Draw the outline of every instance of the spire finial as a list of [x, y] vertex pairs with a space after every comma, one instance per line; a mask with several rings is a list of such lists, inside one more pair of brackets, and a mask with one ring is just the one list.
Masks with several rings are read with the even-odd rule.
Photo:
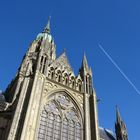
[[46, 26], [47, 27], [45, 27], [43, 32], [49, 33], [50, 35], [50, 28], [51, 16], [49, 16], [48, 22]]

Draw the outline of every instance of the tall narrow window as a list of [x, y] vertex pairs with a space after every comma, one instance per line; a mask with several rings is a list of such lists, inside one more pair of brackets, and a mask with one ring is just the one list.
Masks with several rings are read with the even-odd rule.
[[76, 140], [81, 140], [82, 139], [82, 135], [80, 134], [82, 134], [81, 130], [82, 132], [81, 125], [78, 121], [76, 124], [76, 130], [75, 134], [76, 136]]
[[54, 114], [50, 113], [52, 114], [48, 114], [47, 124], [46, 127], [47, 125], [46, 130], [45, 139], [50, 140], [53, 138], [53, 134], [54, 124]]
[[76, 89], [75, 88], [75, 81], [72, 81], [72, 88]]
[[54, 79], [54, 72], [51, 72], [51, 79]]
[[89, 92], [88, 87], [88, 76], [86, 76], [86, 92], [89, 93], [88, 90]]
[[41, 58], [40, 67], [40, 71], [42, 71], [43, 59], [43, 55]]
[[68, 78], [66, 76], [65, 83], [67, 86], [68, 84]]
[[67, 140], [68, 138], [68, 121], [65, 117], [65, 119], [63, 119], [63, 123], [62, 130], [63, 128], [62, 133], [62, 140]]
[[56, 73], [58, 74], [57, 79], [58, 82], [61, 83], [61, 76], [62, 78], [61, 74], [62, 75], [60, 70]]
[[82, 86], [83, 85], [79, 84], [79, 90], [81, 93]]
[[60, 84], [61, 80], [61, 75], [58, 75], [58, 81]]
[[55, 75], [55, 71], [53, 67], [52, 66], [50, 71], [51, 75], [51, 79], [54, 79]]
[[61, 121], [62, 121], [60, 116], [56, 116], [54, 123], [54, 131], [53, 129], [54, 133], [54, 137], [53, 135], [54, 140], [60, 140], [61, 136]]
[[48, 117], [46, 112], [44, 110], [41, 115], [40, 125], [39, 129], [38, 140], [45, 140], [46, 131], [47, 123], [47, 119], [48, 121], [47, 117]]
[[43, 74], [45, 72], [46, 60], [47, 60], [45, 56], [43, 66]]
[[68, 128], [69, 132], [69, 140], [75, 140], [75, 124], [71, 119], [69, 122], [69, 130]]

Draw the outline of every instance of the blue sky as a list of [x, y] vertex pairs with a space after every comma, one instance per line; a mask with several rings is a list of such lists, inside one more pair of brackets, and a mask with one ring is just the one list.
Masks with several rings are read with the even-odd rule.
[[140, 136], [139, 132], [140, 128], [140, 96], [120, 73], [105, 55], [98, 46], [100, 43], [102, 46], [130, 79], [140, 91], [140, 62], [139, 64], [140, 56], [139, 54], [140, 50], [140, 11], [139, 4], [140, 6], [140, 1], [136, 0], [70, 0], [72, 1], [64, 0], [26, 0], [22, 1], [16, 0], [12, 1], [2, 0], [0, 6], [0, 50], [1, 48], [0, 57], [0, 89], [4, 90], [15, 74], [21, 62], [21, 60], [29, 45], [35, 38], [38, 33], [42, 31], [47, 22], [49, 15], [51, 15], [51, 31], [57, 46], [57, 54], [60, 55], [65, 47], [70, 62], [76, 74], [81, 64], [82, 57], [84, 52], [86, 53], [89, 65], [92, 66], [94, 83], [98, 98], [101, 98], [101, 102], [98, 104], [99, 120], [100, 125], [106, 128], [114, 130], [115, 114], [115, 106], [118, 105], [123, 119], [126, 123], [130, 140], [139, 140]]

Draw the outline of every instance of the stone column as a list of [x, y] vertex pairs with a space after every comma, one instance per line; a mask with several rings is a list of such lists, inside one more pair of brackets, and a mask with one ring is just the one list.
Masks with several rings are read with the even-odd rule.
[[40, 101], [41, 95], [42, 97], [44, 82], [45, 78], [42, 74], [41, 75], [38, 71], [35, 76], [35, 77], [32, 89], [30, 98], [29, 103], [27, 110], [25, 119], [23, 128], [21, 136], [21, 139], [19, 140], [34, 140], [35, 138], [36, 127], [39, 114]]
[[85, 125], [84, 123], [85, 127], [84, 125], [85, 129], [85, 130], [84, 134], [86, 135], [84, 135], [85, 139], [86, 140], [91, 140], [91, 134], [90, 119], [90, 111], [89, 100], [90, 94], [87, 93], [86, 86], [86, 76], [84, 79], [84, 121]]
[[99, 135], [99, 130], [98, 121], [98, 117], [97, 104], [96, 93], [93, 93], [91, 96], [90, 102], [90, 106], [91, 110], [90, 108], [91, 114], [90, 113], [91, 117], [91, 129], [92, 127], [91, 132], [91, 139], [94, 140], [100, 140]]
[[86, 93], [84, 95], [84, 115], [85, 113], [84, 117], [85, 116], [84, 120], [85, 124], [85, 140], [91, 140], [91, 133], [90, 120], [90, 112], [89, 103], [89, 99], [90, 95]]

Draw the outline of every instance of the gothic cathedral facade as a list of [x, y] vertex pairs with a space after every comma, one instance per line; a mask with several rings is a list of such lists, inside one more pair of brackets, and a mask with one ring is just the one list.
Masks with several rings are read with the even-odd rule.
[[0, 94], [0, 139], [3, 140], [128, 140], [126, 128], [120, 116], [118, 109], [117, 110], [116, 132], [116, 136], [110, 131], [99, 127], [98, 121], [97, 106], [97, 99], [95, 90], [93, 86], [92, 79], [92, 71], [87, 62], [86, 56], [84, 54], [81, 67], [78, 75], [75, 75], [70, 65], [67, 57], [65, 52], [57, 58], [56, 55], [56, 46], [53, 38], [50, 32], [50, 19], [47, 25], [42, 33], [38, 34], [37, 38], [32, 42], [27, 52], [23, 58], [21, 65], [15, 77], [1, 96]]

